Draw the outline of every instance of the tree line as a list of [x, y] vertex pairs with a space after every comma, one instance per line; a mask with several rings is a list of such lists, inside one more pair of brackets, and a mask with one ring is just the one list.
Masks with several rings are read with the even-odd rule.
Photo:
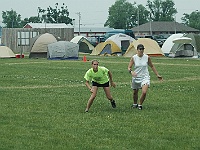
[[[176, 21], [176, 14], [178, 13], [173, 0], [147, 0], [146, 7], [141, 4], [137, 4], [135, 1], [133, 4], [125, 0], [117, 0], [114, 4], [109, 7], [108, 14], [109, 12], [108, 18], [103, 26], [118, 29], [129, 29], [136, 26], [146, 23], [150, 21]], [[69, 24], [73, 25], [73, 19], [69, 17], [69, 12], [67, 6], [63, 3], [60, 7], [57, 2], [54, 7], [49, 6], [45, 9], [38, 7], [37, 9], [39, 13], [35, 16], [30, 16], [32, 17], [22, 19], [20, 14], [13, 10], [7, 11], [2, 11], [2, 19], [3, 19], [2, 23], [4, 23], [6, 28], [21, 28], [28, 23], [40, 23], [44, 22], [49, 23], [62, 23]], [[200, 30], [200, 21], [196, 21], [200, 19], [200, 11], [195, 10], [190, 14], [184, 13], [181, 19], [183, 24]]]

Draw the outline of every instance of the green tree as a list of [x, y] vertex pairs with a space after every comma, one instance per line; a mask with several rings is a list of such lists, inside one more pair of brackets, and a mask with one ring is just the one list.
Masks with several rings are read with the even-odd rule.
[[190, 14], [185, 14], [187, 13], [182, 14], [185, 16], [181, 18], [181, 19], [185, 25], [189, 26], [196, 29], [200, 30], [200, 22], [196, 20], [200, 20], [200, 12], [198, 11], [194, 11]]
[[143, 24], [148, 22], [149, 20], [150, 15], [148, 14], [150, 14], [148, 10], [142, 5], [141, 4], [137, 6], [137, 12], [139, 23], [139, 25]]
[[175, 20], [174, 17], [177, 12], [177, 11], [174, 7], [175, 5], [173, 1], [171, 0], [164, 0], [166, 1], [160, 0], [156, 0], [152, 1], [148, 0], [147, 2], [147, 6], [149, 10], [150, 14], [150, 17], [152, 21], [173, 21]]
[[26, 25], [28, 23], [41, 23], [40, 18], [37, 16], [33, 16], [29, 18], [25, 18], [25, 19], [21, 21], [21, 25], [22, 27]]
[[135, 10], [135, 9], [132, 4], [128, 2], [125, 0], [117, 0], [114, 5], [113, 4], [110, 8], [109, 6], [109, 15], [107, 20], [105, 24], [103, 25], [106, 26], [111, 27], [117, 29], [124, 29], [128, 28], [128, 27], [130, 24], [129, 20], [132, 19], [133, 19], [134, 15], [132, 15]]
[[2, 23], [4, 23], [6, 28], [20, 28], [21, 26], [21, 15], [16, 13], [17, 12], [11, 9], [11, 11], [2, 11], [2, 19], [3, 19]]
[[109, 15], [107, 20], [105, 24], [103, 25], [106, 26], [111, 27], [117, 29], [129, 29], [138, 25], [139, 22], [139, 25], [148, 22], [147, 17], [149, 13], [146, 8], [142, 5], [140, 5], [136, 6], [136, 2], [135, 2], [132, 4], [128, 2], [125, 0], [117, 0], [113, 6], [109, 7]]
[[51, 23], [62, 23], [69, 24], [73, 25], [72, 20], [73, 19], [69, 18], [69, 13], [67, 7], [64, 3], [62, 5], [59, 9], [58, 7], [58, 3], [56, 3], [55, 6], [55, 8], [52, 8], [50, 5], [47, 9], [43, 9], [39, 7], [38, 8], [38, 17], [40, 18], [40, 22], [44, 22]]

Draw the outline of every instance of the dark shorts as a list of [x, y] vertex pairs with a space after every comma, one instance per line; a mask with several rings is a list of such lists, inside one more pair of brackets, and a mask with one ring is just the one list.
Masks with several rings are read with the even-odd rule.
[[96, 82], [92, 81], [92, 86], [103, 87], [109, 87], [109, 81], [103, 84], [100, 84]]

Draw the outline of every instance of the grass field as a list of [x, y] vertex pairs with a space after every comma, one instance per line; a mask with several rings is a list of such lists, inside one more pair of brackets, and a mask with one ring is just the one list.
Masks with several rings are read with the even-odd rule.
[[84, 112], [90, 93], [85, 86], [83, 77], [86, 71], [91, 67], [90, 62], [83, 62], [82, 60], [72, 61], [66, 60], [54, 61], [43, 59], [0, 59], [0, 128], [0, 150], [94, 150], [176, 150], [200, 150], [200, 91], [200, 59], [185, 59], [151, 58], [159, 73], [164, 78], [164, 82], [159, 82], [151, 69], [149, 70], [151, 75], [151, 85], [146, 99], [143, 105], [143, 110], [131, 109], [132, 99], [132, 91], [130, 87], [131, 77], [127, 70], [127, 66], [130, 58], [118, 57], [111, 57], [87, 56], [87, 60], [98, 59], [101, 65], [105, 66], [111, 70], [113, 74], [113, 80], [117, 83], [117, 88], [111, 88], [112, 94], [117, 104], [117, 108], [113, 110], [102, 89], [100, 89], [89, 113]]

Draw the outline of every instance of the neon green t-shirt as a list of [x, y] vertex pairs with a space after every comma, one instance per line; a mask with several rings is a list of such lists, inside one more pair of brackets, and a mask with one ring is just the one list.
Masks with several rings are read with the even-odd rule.
[[107, 68], [102, 66], [98, 66], [98, 71], [96, 72], [93, 71], [93, 68], [89, 69], [86, 73], [84, 77], [87, 81], [92, 81], [96, 82], [100, 84], [103, 84], [109, 81], [108, 71], [109, 71]]

